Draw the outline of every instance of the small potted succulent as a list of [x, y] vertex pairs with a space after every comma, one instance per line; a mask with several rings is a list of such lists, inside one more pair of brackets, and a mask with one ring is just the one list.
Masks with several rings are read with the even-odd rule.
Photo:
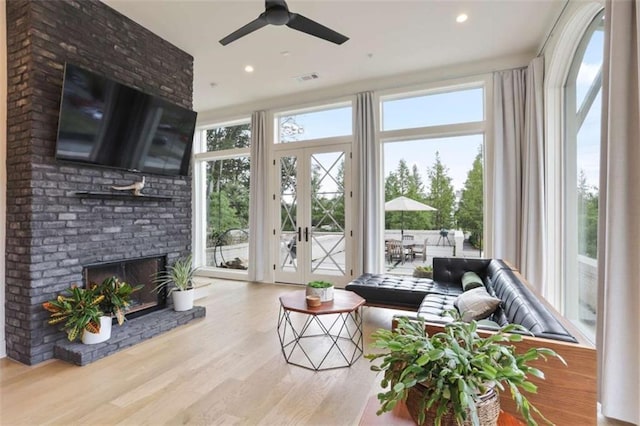
[[104, 299], [104, 295], [99, 294], [95, 288], [81, 288], [74, 285], [63, 293], [58, 295], [56, 299], [43, 303], [43, 308], [49, 312], [51, 317], [47, 324], [53, 325], [62, 324], [62, 329], [66, 332], [69, 341], [74, 341], [79, 335], [84, 343], [89, 344], [102, 342], [110, 338], [106, 334], [111, 324], [111, 317], [105, 316], [100, 308], [100, 304]]
[[414, 269], [413, 273], [413, 277], [420, 278], [426, 278], [433, 279], [433, 269], [431, 265], [427, 265], [423, 266], [416, 266]]
[[334, 297], [334, 287], [332, 283], [325, 281], [316, 280], [308, 283], [306, 289], [306, 296], [312, 296], [319, 297], [321, 302], [325, 302], [332, 301]]
[[378, 414], [392, 410], [399, 401], [405, 401], [409, 412], [418, 425], [495, 425], [499, 414], [499, 403], [498, 392], [508, 389], [516, 403], [517, 408], [529, 425], [537, 424], [533, 418], [533, 413], [548, 421], [528, 400], [522, 391], [536, 393], [537, 387], [528, 380], [530, 376], [544, 378], [543, 372], [527, 363], [541, 358], [556, 357], [566, 364], [558, 354], [547, 348], [532, 348], [523, 353], [516, 353], [516, 347], [509, 343], [523, 340], [521, 335], [513, 331], [527, 331], [517, 324], [510, 324], [484, 337], [477, 333], [477, 322], [461, 322], [459, 313], [454, 310], [446, 313], [453, 317], [453, 321], [446, 324], [443, 331], [429, 336], [426, 331], [424, 320], [400, 317], [395, 330], [379, 329], [373, 333], [374, 346], [383, 352], [365, 355], [371, 361], [382, 360], [381, 364], [371, 366], [371, 370], [384, 373], [381, 385], [387, 390], [377, 395], [381, 404]]
[[172, 266], [168, 266], [166, 271], [160, 272], [155, 279], [156, 286], [154, 291], [161, 291], [164, 289], [168, 289], [167, 297], [171, 294], [175, 311], [186, 311], [193, 308], [195, 287], [193, 281], [196, 269], [193, 267], [191, 254], [185, 258], [178, 259]]

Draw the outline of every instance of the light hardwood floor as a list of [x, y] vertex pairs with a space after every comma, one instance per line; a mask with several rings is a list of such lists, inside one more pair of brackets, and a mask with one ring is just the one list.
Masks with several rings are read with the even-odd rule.
[[[350, 368], [316, 372], [285, 364], [276, 331], [279, 305], [277, 298], [282, 293], [299, 290], [300, 287], [215, 280], [207, 289], [209, 296], [196, 302], [207, 307], [207, 317], [83, 367], [78, 367], [56, 360], [30, 367], [5, 359], [0, 360], [0, 425], [73, 424], [83, 425], [140, 424], [187, 424], [202, 425], [235, 424], [295, 425], [306, 424], [346, 425], [357, 424], [367, 399], [374, 391], [377, 378], [369, 369], [369, 362], [363, 358]], [[365, 307], [365, 340], [376, 327], [390, 327], [392, 311]]]
[[[350, 368], [315, 372], [286, 364], [282, 355], [276, 330], [279, 306], [277, 296], [301, 287], [213, 280], [206, 290], [209, 295], [195, 303], [206, 306], [208, 315], [202, 319], [83, 367], [79, 367], [55, 360], [31, 367], [6, 359], [0, 359], [0, 426], [53, 424], [64, 425], [304, 425], [357, 425], [368, 398], [377, 391], [379, 379], [369, 368], [369, 362], [363, 358]], [[378, 308], [364, 308], [365, 353], [370, 352], [368, 336], [378, 327], [389, 328], [394, 311]]]

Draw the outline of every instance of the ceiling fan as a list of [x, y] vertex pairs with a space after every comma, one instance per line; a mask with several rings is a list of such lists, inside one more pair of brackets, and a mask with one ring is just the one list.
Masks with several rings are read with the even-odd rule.
[[269, 24], [274, 25], [285, 25], [291, 28], [334, 43], [340, 45], [349, 39], [349, 38], [308, 18], [299, 14], [290, 12], [286, 3], [284, 0], [265, 0], [265, 11], [254, 20], [220, 40], [219, 42], [224, 46]]

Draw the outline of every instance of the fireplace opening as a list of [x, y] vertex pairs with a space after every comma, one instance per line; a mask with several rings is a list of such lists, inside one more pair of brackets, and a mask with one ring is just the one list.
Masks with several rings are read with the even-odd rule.
[[100, 284], [104, 279], [114, 276], [123, 281], [133, 285], [144, 284], [142, 289], [132, 294], [132, 302], [130, 307], [126, 314], [127, 318], [134, 318], [166, 307], [166, 291], [156, 292], [152, 290], [155, 288], [154, 280], [158, 272], [164, 271], [166, 263], [166, 256], [153, 257], [130, 259], [121, 261], [88, 265], [83, 268], [83, 279], [85, 288], [90, 283]]

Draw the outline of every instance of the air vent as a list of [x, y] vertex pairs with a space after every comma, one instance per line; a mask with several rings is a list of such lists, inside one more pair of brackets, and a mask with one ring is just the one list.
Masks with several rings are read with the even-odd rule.
[[319, 74], [315, 72], [304, 75], [295, 77], [295, 79], [299, 82], [305, 82], [314, 80], [319, 79]]

